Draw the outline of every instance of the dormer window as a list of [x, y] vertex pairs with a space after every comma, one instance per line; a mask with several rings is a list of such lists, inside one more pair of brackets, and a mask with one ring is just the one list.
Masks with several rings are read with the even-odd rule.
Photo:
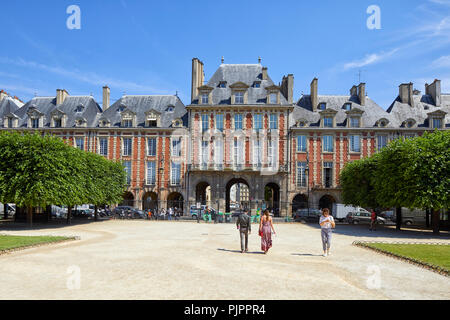
[[384, 119], [380, 119], [376, 124], [378, 127], [382, 127], [383, 128], [387, 126], [389, 122], [387, 119], [383, 118]]
[[235, 104], [243, 104], [244, 102], [244, 92], [236, 92], [235, 95]]
[[102, 127], [109, 127], [110, 123], [107, 119], [103, 119], [99, 121], [99, 126]]
[[31, 128], [39, 128], [39, 118], [32, 118], [31, 121]]
[[261, 82], [259, 81], [255, 81], [254, 84], [254, 86], [252, 87], [256, 88], [260, 88], [261, 86]]
[[170, 113], [174, 112], [174, 107], [172, 106], [168, 106], [166, 110], [166, 112], [169, 112]]
[[327, 127], [332, 128], [333, 126], [333, 118], [331, 117], [324, 117], [323, 120], [323, 127]]
[[133, 123], [132, 119], [124, 119], [122, 122], [122, 127], [125, 128], [129, 128], [133, 127]]
[[278, 99], [277, 95], [278, 97], [277, 93], [270, 93], [269, 96], [269, 103], [272, 104], [276, 104], [278, 103], [277, 99], [278, 101], [277, 97]]
[[61, 118], [57, 118], [52, 121], [54, 121], [53, 123], [53, 127], [56, 128], [61, 128], [62, 126], [62, 120]]
[[209, 94], [205, 94], [207, 93], [201, 95], [202, 103], [203, 104], [208, 104], [209, 102]]
[[160, 114], [157, 112], [153, 110], [151, 110], [146, 112], [146, 127], [155, 128], [160, 126]]
[[349, 111], [353, 108], [352, 107], [351, 103], [347, 103], [344, 105], [344, 109], [347, 111]]
[[404, 127], [409, 128], [413, 128], [415, 126], [416, 122], [414, 119], [409, 119], [407, 120], [403, 123], [403, 125]]
[[13, 118], [9, 117], [7, 120], [7, 122], [8, 128], [12, 128], [14, 127], [13, 122]]
[[442, 119], [438, 118], [433, 118], [432, 121], [432, 128], [440, 128], [438, 129], [442, 128]]
[[81, 105], [79, 106], [77, 106], [76, 109], [76, 113], [82, 113], [84, 109], [85, 108]]
[[319, 106], [319, 110], [326, 110], [326, 103], [320, 103]]
[[117, 112], [121, 113], [122, 112], [125, 110], [125, 106], [122, 105], [118, 107], [120, 108], [117, 109]]
[[80, 118], [79, 118], [75, 120], [75, 126], [78, 127], [86, 127], [87, 123], [86, 119]]
[[350, 127], [353, 128], [359, 128], [360, 126], [360, 118], [358, 117], [350, 117]]
[[226, 88], [226, 86], [227, 82], [225, 81], [221, 81], [219, 84], [219, 88]]
[[444, 128], [445, 116], [448, 113], [442, 110], [436, 110], [436, 111], [428, 113], [428, 116], [429, 126], [434, 129], [440, 129]]

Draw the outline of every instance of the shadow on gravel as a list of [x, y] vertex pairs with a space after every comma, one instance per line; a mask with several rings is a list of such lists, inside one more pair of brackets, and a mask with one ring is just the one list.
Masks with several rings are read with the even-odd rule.
[[[364, 224], [356, 225], [337, 224], [336, 229], [332, 229], [334, 234], [340, 234], [355, 237], [356, 240], [361, 237], [373, 238], [374, 242], [378, 238], [389, 238], [401, 240], [402, 239], [423, 239], [446, 240], [450, 239], [450, 232], [442, 230], [440, 235], [434, 235], [431, 231], [421, 228], [412, 229], [414, 227], [409, 227], [399, 231], [396, 230], [394, 226], [377, 225], [377, 231], [369, 231], [369, 225]], [[313, 224], [303, 224], [311, 228], [317, 229], [320, 233], [320, 226]]]
[[[232, 250], [220, 248], [219, 248], [216, 250], [228, 252], [237, 253], [241, 254], [241, 251], [239, 250]], [[246, 252], [246, 254], [259, 254], [263, 255], [264, 254], [261, 250], [261, 252]]]
[[322, 255], [314, 254], [307, 254], [297, 253], [293, 253], [290, 255], [305, 256], [318, 257], [322, 257]]

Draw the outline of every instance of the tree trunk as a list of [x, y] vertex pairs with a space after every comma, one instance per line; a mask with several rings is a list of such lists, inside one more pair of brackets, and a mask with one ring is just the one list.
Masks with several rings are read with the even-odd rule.
[[70, 224], [71, 222], [71, 217], [72, 207], [70, 206], [68, 206], [67, 219], [67, 224]]
[[27, 206], [27, 222], [29, 222], [31, 228], [33, 225], [33, 208], [31, 206]]
[[402, 209], [401, 207], [397, 207], [396, 210], [396, 228], [397, 230], [401, 230], [402, 220]]
[[8, 205], [6, 204], [2, 205], [4, 206], [4, 218], [5, 220], [8, 219]]
[[97, 205], [94, 206], [95, 210], [95, 216], [94, 220], [97, 221], [98, 221], [98, 209]]
[[439, 227], [440, 221], [440, 211], [436, 209], [432, 209], [432, 224], [433, 234], [438, 235], [440, 234], [440, 225]]
[[427, 208], [426, 211], [426, 227], [429, 228], [430, 228], [430, 209]]

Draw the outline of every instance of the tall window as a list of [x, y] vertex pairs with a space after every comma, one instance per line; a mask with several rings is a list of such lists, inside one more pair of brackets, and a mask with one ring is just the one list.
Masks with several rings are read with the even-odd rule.
[[329, 128], [333, 127], [333, 118], [331, 117], [324, 117], [323, 122], [324, 127], [331, 127]]
[[215, 164], [221, 166], [223, 163], [223, 141], [219, 139], [216, 139], [215, 141], [214, 156]]
[[263, 126], [262, 118], [262, 114], [255, 114], [254, 117], [254, 122], [253, 126], [255, 130], [261, 130]]
[[156, 138], [149, 138], [147, 141], [147, 155], [150, 156], [156, 156], [157, 140]]
[[387, 145], [387, 136], [385, 135], [381, 135], [377, 136], [377, 147], [378, 151], [379, 151]]
[[243, 162], [244, 157], [243, 142], [241, 139], [235, 138], [234, 139], [233, 155], [234, 161], [234, 165], [236, 166], [240, 166], [244, 161]]
[[319, 105], [319, 109], [322, 110], [326, 110], [326, 103], [320, 103]]
[[76, 138], [76, 147], [81, 150], [84, 150], [84, 137], [80, 137], [82, 138]]
[[174, 157], [180, 157], [181, 155], [181, 138], [172, 138], [172, 142], [171, 155]]
[[254, 146], [253, 152], [254, 150], [254, 155], [253, 160], [254, 158], [254, 163], [252, 163], [258, 167], [262, 166], [261, 165], [261, 143], [260, 139], [255, 139], [253, 148]]
[[181, 180], [181, 165], [180, 163], [172, 162], [171, 175], [171, 185], [179, 185]]
[[32, 118], [31, 121], [31, 127], [34, 128], [39, 128], [39, 118]]
[[156, 162], [154, 161], [148, 161], [147, 164], [147, 175], [146, 184], [149, 185], [154, 185], [156, 182]]
[[334, 152], [334, 138], [333, 136], [325, 135], [327, 136], [323, 136], [323, 152]]
[[207, 165], [209, 158], [209, 145], [208, 141], [202, 141], [202, 165]]
[[235, 124], [235, 130], [239, 130], [243, 129], [243, 115], [241, 114], [235, 114], [235, 121], [234, 126]]
[[11, 118], [8, 118], [8, 128], [13, 128], [13, 118], [9, 117]]
[[268, 141], [268, 146], [267, 150], [268, 154], [267, 155], [268, 161], [268, 165], [269, 167], [273, 167], [275, 163], [274, 154], [274, 144], [272, 140], [270, 138]]
[[307, 164], [306, 162], [297, 162], [297, 186], [300, 187], [306, 187], [306, 171], [305, 171]]
[[216, 128], [217, 130], [222, 132], [224, 128], [224, 115], [222, 114], [216, 114], [215, 119], [216, 124]]
[[123, 156], [131, 156], [132, 154], [132, 139], [130, 138], [123, 138]]
[[278, 129], [278, 118], [277, 114], [271, 114], [270, 117], [270, 129]]
[[124, 161], [123, 164], [125, 168], [125, 171], [127, 175], [127, 184], [129, 185], [131, 182], [131, 169], [132, 171], [131, 165], [131, 161]]
[[209, 100], [208, 94], [202, 94], [202, 104], [208, 104]]
[[238, 104], [243, 104], [244, 102], [244, 93], [242, 92], [236, 92], [235, 95], [235, 103]]
[[108, 154], [108, 139], [106, 138], [101, 138], [99, 139], [100, 151], [100, 155], [105, 156], [109, 155]]
[[350, 135], [350, 151], [353, 152], [359, 152], [361, 151], [360, 146], [360, 136], [358, 135]]
[[204, 132], [209, 130], [209, 115], [207, 114], [202, 114], [201, 118], [202, 124], [202, 131]]
[[306, 152], [307, 148], [307, 137], [304, 135], [299, 135], [301, 136], [297, 136], [297, 152]]
[[360, 126], [360, 119], [357, 117], [351, 117], [350, 120], [350, 127], [355, 128], [361, 127]]
[[331, 188], [332, 186], [332, 173], [333, 163], [331, 162], [324, 162], [324, 184], [326, 188]]

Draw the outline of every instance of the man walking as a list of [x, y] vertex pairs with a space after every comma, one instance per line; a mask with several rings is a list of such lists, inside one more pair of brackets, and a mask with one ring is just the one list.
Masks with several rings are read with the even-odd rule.
[[238, 217], [236, 223], [237, 228], [240, 232], [241, 249], [241, 253], [248, 252], [248, 235], [251, 234], [251, 221], [246, 208]]

